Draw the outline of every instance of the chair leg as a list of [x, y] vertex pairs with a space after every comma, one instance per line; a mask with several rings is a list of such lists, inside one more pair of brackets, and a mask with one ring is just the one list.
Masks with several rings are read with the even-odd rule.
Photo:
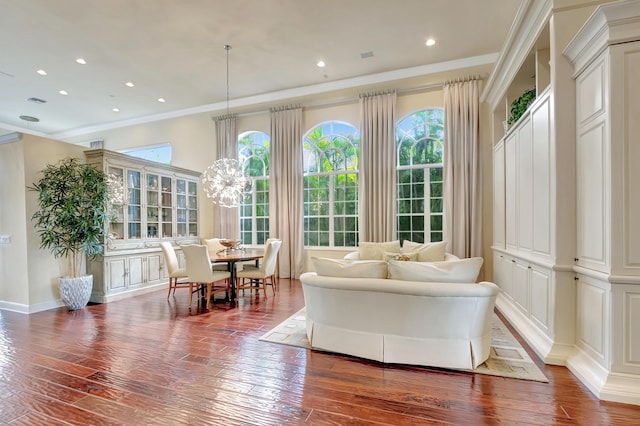
[[206, 298], [206, 308], [208, 311], [210, 302], [211, 294], [212, 283], [207, 283]]
[[169, 288], [167, 298], [168, 299], [171, 294], [172, 286], [173, 288], [173, 279], [171, 276], [169, 279]]
[[265, 299], [267, 298], [266, 285], [267, 285], [266, 281], [266, 277], [261, 279], [262, 283], [262, 288]]
[[272, 287], [273, 294], [275, 295], [275, 294], [277, 283], [275, 276], [276, 275], [272, 275], [270, 278], [271, 283]]
[[[189, 283], [190, 285], [189, 289], [190, 293], [189, 300], [189, 307], [193, 306], [192, 305], [193, 291], [193, 283]], [[175, 289], [174, 287], [174, 291], [175, 293]]]

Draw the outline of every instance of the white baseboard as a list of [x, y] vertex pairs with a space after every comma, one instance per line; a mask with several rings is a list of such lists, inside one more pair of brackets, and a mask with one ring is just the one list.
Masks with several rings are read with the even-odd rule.
[[91, 298], [91, 302], [98, 303], [107, 303], [135, 296], [140, 295], [159, 290], [159, 289], [164, 288], [168, 290], [168, 282], [160, 283], [139, 288], [111, 294], [99, 296], [101, 295], [92, 294]]
[[28, 314], [44, 311], [51, 309], [56, 309], [62, 306], [64, 306], [61, 300], [53, 300], [31, 305], [27, 305], [4, 301], [0, 301], [0, 309], [19, 313]]
[[640, 375], [611, 372], [594, 360], [585, 352], [577, 348], [574, 353], [567, 362], [567, 366], [572, 373], [595, 395], [602, 400], [629, 404], [640, 405]]
[[539, 328], [528, 318], [524, 314], [518, 307], [501, 293], [496, 300], [496, 307], [507, 319], [510, 323], [533, 350], [542, 360], [546, 364], [565, 366], [568, 358], [574, 352], [574, 346], [561, 343], [556, 343]]

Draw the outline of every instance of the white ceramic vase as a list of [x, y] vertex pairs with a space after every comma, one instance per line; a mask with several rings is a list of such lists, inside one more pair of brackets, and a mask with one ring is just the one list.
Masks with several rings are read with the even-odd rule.
[[91, 296], [93, 280], [93, 275], [87, 275], [79, 277], [59, 277], [59, 291], [63, 302], [69, 310], [75, 310], [82, 309], [88, 302]]

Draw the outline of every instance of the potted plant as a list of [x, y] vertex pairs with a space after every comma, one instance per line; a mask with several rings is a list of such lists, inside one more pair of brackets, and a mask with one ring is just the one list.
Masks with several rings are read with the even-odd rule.
[[76, 158], [67, 158], [54, 165], [46, 165], [41, 179], [28, 188], [38, 193], [38, 209], [32, 217], [41, 240], [41, 248], [50, 250], [55, 258], [64, 258], [68, 260], [69, 275], [59, 278], [59, 290], [63, 303], [71, 310], [81, 309], [88, 303], [91, 293], [93, 281], [93, 275], [80, 276], [83, 257], [95, 258], [103, 253], [102, 241], [106, 233], [107, 208], [109, 193], [108, 179], [104, 172], [98, 170]]
[[518, 121], [520, 117], [524, 114], [531, 103], [535, 100], [536, 96], [536, 89], [535, 88], [526, 91], [512, 102], [511, 105], [510, 115], [507, 123], [509, 126], [513, 124]]

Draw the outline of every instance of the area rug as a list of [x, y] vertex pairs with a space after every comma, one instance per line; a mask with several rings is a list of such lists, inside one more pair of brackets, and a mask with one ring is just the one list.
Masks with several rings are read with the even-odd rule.
[[[475, 373], [542, 382], [548, 382], [548, 380], [508, 329], [494, 312], [492, 320], [492, 335], [490, 358], [471, 372]], [[305, 307], [262, 336], [259, 340], [264, 341], [311, 349], [306, 333], [306, 322]]]

